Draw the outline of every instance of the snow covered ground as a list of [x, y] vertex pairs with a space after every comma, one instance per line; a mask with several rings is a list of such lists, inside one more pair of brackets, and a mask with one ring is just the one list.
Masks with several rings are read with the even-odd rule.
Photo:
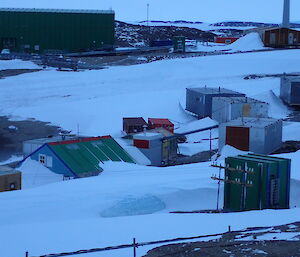
[[[25, 190], [5, 193], [0, 194], [0, 226], [6, 233], [0, 236], [2, 246], [0, 250], [1, 256], [21, 257], [27, 249], [33, 257], [45, 253], [67, 251], [127, 243], [131, 243], [132, 238], [136, 237], [139, 242], [145, 241], [187, 236], [225, 232], [230, 224], [233, 230], [241, 229], [252, 226], [272, 226], [292, 222], [298, 220], [300, 213], [300, 192], [299, 183], [292, 183], [291, 194], [291, 206], [296, 207], [289, 210], [269, 210], [222, 214], [168, 214], [169, 211], [204, 209], [211, 209], [216, 208], [217, 194], [217, 183], [211, 180], [210, 176], [218, 172], [207, 163], [196, 164], [165, 168], [147, 167], [129, 164], [109, 163], [109, 172], [103, 172], [101, 176], [60, 182]], [[86, 255], [87, 256], [131, 256], [132, 252], [131, 249]], [[150, 247], [138, 248], [138, 256], [142, 256]], [[228, 148], [224, 155], [236, 153], [232, 148]], [[299, 166], [299, 158], [293, 158], [294, 165]], [[297, 169], [293, 166], [292, 178], [296, 175]], [[12, 241], [19, 242], [14, 247], [10, 247]], [[222, 206], [222, 190], [219, 204]]]
[[35, 69], [39, 68], [39, 66], [29, 61], [25, 61], [19, 60], [15, 59], [17, 60], [0, 60], [0, 70], [13, 69]]
[[[156, 168], [125, 164], [122, 166], [110, 163], [109, 169], [97, 177], [66, 181], [40, 174], [40, 179], [50, 179], [53, 183], [32, 188], [32, 183], [25, 190], [0, 194], [0, 226], [5, 232], [0, 235], [0, 256], [22, 257], [27, 249], [33, 257], [44, 253], [65, 251], [130, 243], [135, 236], [139, 242], [185, 236], [193, 236], [227, 231], [229, 224], [234, 230], [252, 226], [278, 225], [295, 221], [300, 218], [299, 156], [300, 152], [284, 156], [293, 158], [292, 177], [292, 210], [270, 210], [223, 214], [196, 214], [184, 215], [167, 213], [174, 210], [187, 210], [216, 208], [217, 184], [210, 177], [217, 172], [209, 163], [204, 163], [164, 168]], [[81, 134], [92, 135], [101, 135], [110, 134], [117, 137], [121, 135], [122, 116], [163, 117], [170, 118], [175, 124], [177, 132], [214, 124], [209, 118], [198, 122], [183, 110], [185, 105], [185, 88], [203, 86], [224, 87], [246, 93], [250, 96], [270, 103], [270, 116], [280, 118], [286, 117], [289, 113], [286, 107], [278, 104], [278, 100], [271, 91], [279, 95], [279, 79], [268, 78], [244, 81], [243, 76], [251, 74], [269, 74], [287, 72], [298, 72], [298, 64], [300, 60], [299, 50], [280, 51], [212, 56], [184, 59], [169, 60], [140, 65], [121, 67], [112, 67], [105, 70], [77, 72], [61, 72], [54, 70], [44, 70], [36, 73], [10, 77], [0, 80], [0, 115], [11, 115], [19, 119], [32, 117], [40, 120], [49, 121], [76, 132], [78, 123]], [[100, 254], [91, 254], [85, 256], [132, 256], [132, 249]], [[284, 137], [288, 138], [299, 129], [298, 123], [286, 123], [284, 129]], [[190, 143], [209, 137], [207, 131], [188, 137]], [[32, 177], [36, 175], [33, 162], [20, 168]], [[138, 256], [144, 254], [149, 248], [138, 248]], [[236, 153], [233, 149], [227, 149], [223, 155]], [[217, 131], [213, 131], [213, 136], [217, 136]]]
[[[116, 18], [125, 21], [139, 21], [147, 19], [147, 5], [149, 2], [149, 16], [151, 20], [186, 20], [210, 22], [233, 20], [269, 22], [281, 22], [283, 0], [273, 0], [270, 5], [270, 1], [263, 1], [257, 0], [247, 1], [243, 1], [243, 5], [239, 0], [212, 0], [204, 2], [199, 0], [173, 1], [141, 0], [131, 0], [130, 3], [122, 0], [88, 0], [84, 1], [80, 0], [64, 1], [57, 0], [47, 1], [28, 0], [25, 2], [22, 0], [1, 0], [1, 7], [37, 8], [57, 8], [88, 9], [107, 9], [111, 8], [116, 11]], [[294, 0], [291, 4], [291, 16], [292, 20], [300, 20], [297, 11], [300, 7], [300, 3]], [[265, 14], [268, 9], [268, 15]]]
[[270, 116], [278, 118], [286, 117], [288, 110], [283, 106], [279, 108], [270, 90], [279, 96], [279, 79], [268, 78], [256, 80], [244, 80], [243, 77], [250, 74], [264, 74], [288, 72], [298, 72], [297, 66], [299, 62], [299, 50], [288, 50], [284, 51], [278, 51], [243, 54], [238, 54], [170, 60], [132, 66], [113, 67], [103, 70], [79, 72], [60, 72], [53, 70], [45, 70], [31, 74], [26, 74], [14, 77], [9, 77], [0, 81], [0, 93], [3, 99], [0, 103], [0, 115], [10, 115], [16, 118], [34, 118], [44, 121], [49, 121], [66, 129], [76, 132], [79, 124], [80, 133], [88, 135], [102, 135], [106, 134], [119, 135], [122, 127], [122, 117], [129, 116], [158, 117], [169, 118], [179, 127], [183, 124], [194, 119], [183, 111], [185, 104], [185, 87], [219, 86], [245, 93], [250, 97], [256, 98], [270, 103]]

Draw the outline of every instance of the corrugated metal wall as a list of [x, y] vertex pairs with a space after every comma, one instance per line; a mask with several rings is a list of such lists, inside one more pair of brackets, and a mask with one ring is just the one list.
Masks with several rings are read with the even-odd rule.
[[224, 210], [236, 211], [262, 209], [271, 208], [276, 209], [285, 208], [289, 208], [290, 178], [290, 173], [291, 161], [287, 159], [251, 154], [225, 158], [226, 167], [242, 170], [249, 171], [252, 173], [247, 173], [236, 171], [225, 170], [225, 178], [227, 182], [224, 187]]
[[11, 51], [42, 52], [46, 50], [60, 50], [68, 52], [76, 52], [89, 49], [101, 48], [106, 45], [114, 45], [114, 13], [77, 13], [33, 12], [16, 12], [0, 11], [0, 45], [1, 49], [6, 46], [2, 44], [8, 39], [15, 40], [15, 46]]
[[269, 105], [266, 103], [258, 101], [252, 101], [246, 102], [246, 98], [242, 101], [226, 101], [224, 97], [214, 97], [212, 104], [212, 119], [216, 120], [217, 122], [222, 123], [241, 117], [259, 117], [261, 118], [268, 117], [268, 111]]

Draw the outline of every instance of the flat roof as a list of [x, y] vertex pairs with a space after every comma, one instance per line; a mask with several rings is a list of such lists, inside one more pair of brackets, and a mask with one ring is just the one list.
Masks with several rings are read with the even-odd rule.
[[43, 138], [34, 139], [25, 141], [24, 143], [39, 144], [43, 144], [47, 143], [60, 141], [67, 140], [77, 139], [79, 137], [77, 136], [70, 136], [66, 135], [63, 140], [63, 136], [61, 135], [59, 136], [55, 136], [51, 137]]
[[123, 117], [123, 122], [124, 122], [130, 125], [147, 125], [147, 123], [144, 119], [143, 117], [125, 117], [124, 119]]
[[297, 76], [293, 75], [295, 76], [286, 75], [281, 78], [291, 81], [289, 82], [300, 82], [300, 76]]
[[148, 122], [150, 123], [157, 124], [169, 125], [173, 126], [174, 125], [169, 119], [163, 118], [148, 118]]
[[8, 175], [18, 173], [20, 172], [6, 165], [0, 165], [0, 176], [4, 175]]
[[94, 10], [76, 9], [45, 9], [27, 8], [0, 8], [0, 12], [37, 12], [56, 13], [80, 13], [99, 14], [113, 14], [116, 13], [112, 10]]
[[225, 102], [236, 103], [260, 103], [269, 104], [267, 103], [253, 98], [245, 97], [230, 97], [216, 96], [218, 97], [214, 97], [215, 100], [215, 98]]
[[162, 135], [162, 134], [154, 130], [150, 130], [150, 131], [141, 132], [137, 134], [136, 133], [133, 137], [134, 141], [135, 139], [140, 140], [152, 140], [159, 139], [165, 136]]
[[224, 88], [218, 87], [214, 88], [208, 87], [200, 87], [198, 88], [187, 88], [187, 90], [189, 90], [204, 94], [230, 94], [245, 95], [245, 94], [234, 91]]
[[227, 127], [235, 126], [242, 127], [252, 127], [263, 128], [273, 124], [281, 121], [281, 120], [270, 118], [260, 118], [242, 117], [244, 118], [240, 118], [233, 120], [232, 120], [224, 124], [226, 128]]

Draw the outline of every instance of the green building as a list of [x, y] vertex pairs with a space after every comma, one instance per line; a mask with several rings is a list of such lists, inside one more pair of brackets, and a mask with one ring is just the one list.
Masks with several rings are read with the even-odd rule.
[[63, 175], [64, 177], [83, 178], [81, 177], [95, 176], [103, 171], [107, 162], [112, 162], [135, 163], [135, 160], [110, 136], [105, 136], [101, 137], [94, 137], [52, 142], [48, 142], [44, 144], [22, 160], [19, 164], [23, 162], [28, 158], [37, 161], [55, 173]]
[[115, 16], [114, 11], [109, 10], [105, 11], [99, 10], [67, 10], [45, 9], [20, 9], [2, 8], [0, 11], [0, 49], [9, 49], [13, 52], [42, 53], [53, 53], [76, 52], [98, 49], [108, 48], [112, 48], [114, 44], [114, 34], [115, 30], [114, 19]]
[[258, 210], [263, 209], [280, 209], [289, 208], [290, 188], [290, 180], [291, 160], [287, 159], [268, 156], [255, 154], [250, 154], [246, 155], [241, 155], [234, 157], [229, 157], [225, 159], [226, 166], [225, 173], [224, 200], [224, 210], [231, 211]]
[[174, 37], [173, 38], [173, 48], [175, 53], [181, 52], [185, 52], [186, 48], [186, 44], [185, 42], [186, 38], [183, 36], [176, 36]]

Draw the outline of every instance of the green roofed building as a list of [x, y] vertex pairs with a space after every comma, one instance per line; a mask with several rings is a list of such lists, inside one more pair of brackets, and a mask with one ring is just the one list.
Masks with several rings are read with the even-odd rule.
[[135, 163], [134, 159], [110, 136], [105, 136], [103, 137], [97, 137], [85, 138], [78, 140], [74, 140], [55, 142], [47, 143], [43, 145], [23, 160], [22, 162], [28, 158], [38, 161], [55, 173], [64, 175], [66, 177], [72, 177], [77, 178], [97, 175], [104, 170], [100, 167], [107, 161], [120, 162]]
[[282, 209], [289, 208], [290, 202], [290, 183], [291, 163], [291, 159], [279, 158], [270, 156], [255, 154], [248, 154], [234, 157], [229, 157], [225, 159], [226, 166], [225, 170], [224, 203], [224, 210], [231, 211], [257, 210], [264, 209]]
[[0, 49], [9, 49], [13, 52], [40, 53], [54, 53], [77, 52], [109, 48], [113, 48], [115, 37], [115, 13], [111, 10], [72, 10], [50, 9], [28, 9], [6, 8], [0, 8]]

